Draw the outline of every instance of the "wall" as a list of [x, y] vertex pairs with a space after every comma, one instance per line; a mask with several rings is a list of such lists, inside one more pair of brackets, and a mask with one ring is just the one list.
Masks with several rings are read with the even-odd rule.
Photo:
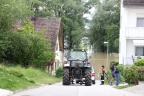
[[[92, 58], [92, 64], [95, 70], [96, 74], [96, 79], [99, 80], [100, 79], [101, 67], [102, 65], [106, 66], [107, 60], [107, 54], [105, 53], [93, 53]], [[109, 54], [108, 57], [108, 68], [109, 70], [109, 66], [110, 62], [114, 61], [118, 61], [118, 54]]]
[[134, 47], [132, 43], [132, 40], [126, 40], [125, 32], [127, 27], [136, 27], [137, 21], [137, 17], [144, 17], [144, 8], [138, 8], [140, 9], [136, 8], [138, 9], [132, 8], [124, 8], [123, 5], [123, 0], [121, 0], [121, 4], [120, 15], [120, 35], [119, 39], [120, 37], [119, 44], [119, 63], [122, 64], [127, 64], [126, 58], [132, 55], [136, 55], [134, 53], [134, 50], [135, 52]]
[[128, 18], [127, 22], [128, 20], [128, 25], [125, 27], [136, 27], [137, 21], [137, 17], [144, 17], [144, 9], [127, 9], [128, 11]]
[[133, 40], [128, 40], [126, 41], [127, 45], [127, 49], [125, 50], [127, 50], [125, 60], [125, 64], [128, 65], [132, 65], [133, 63], [133, 56], [135, 56], [134, 51], [135, 53], [134, 45], [133, 44]]

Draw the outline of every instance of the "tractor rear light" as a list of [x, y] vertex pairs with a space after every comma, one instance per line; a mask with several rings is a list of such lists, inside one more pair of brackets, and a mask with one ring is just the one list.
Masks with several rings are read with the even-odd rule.
[[95, 73], [92, 73], [92, 76], [95, 76]]

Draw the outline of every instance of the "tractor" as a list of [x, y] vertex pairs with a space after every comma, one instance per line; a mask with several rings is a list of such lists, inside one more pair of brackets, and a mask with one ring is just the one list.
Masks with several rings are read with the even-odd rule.
[[69, 85], [74, 83], [75, 80], [78, 85], [78, 83], [81, 84], [85, 84], [85, 86], [91, 86], [92, 82], [91, 77], [91, 65], [88, 61], [88, 59], [87, 52], [85, 50], [81, 50], [82, 49], [78, 50], [70, 50], [65, 57], [66, 58], [63, 65], [63, 82], [62, 80], [63, 85]]

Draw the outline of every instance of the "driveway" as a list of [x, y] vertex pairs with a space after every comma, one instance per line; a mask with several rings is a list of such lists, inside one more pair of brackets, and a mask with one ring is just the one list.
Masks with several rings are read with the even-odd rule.
[[96, 81], [96, 84], [91, 86], [87, 86], [76, 84], [67, 86], [63, 86], [62, 83], [57, 83], [52, 85], [48, 85], [42, 86], [35, 88], [19, 92], [16, 93], [10, 96], [144, 96], [144, 95], [136, 93], [134, 93], [123, 90], [116, 89], [111, 86], [107, 85], [100, 85], [100, 81]]

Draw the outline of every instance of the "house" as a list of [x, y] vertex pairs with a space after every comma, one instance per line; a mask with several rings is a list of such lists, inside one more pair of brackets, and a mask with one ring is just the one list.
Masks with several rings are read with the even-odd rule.
[[47, 62], [48, 68], [49, 71], [53, 73], [54, 73], [55, 70], [57, 66], [58, 66], [62, 65], [63, 59], [63, 35], [61, 25], [61, 18], [44, 17], [32, 17], [31, 20], [34, 25], [34, 29], [37, 31], [39, 31], [44, 30], [46, 35], [46, 39], [47, 37], [48, 41], [49, 39], [51, 44], [52, 50], [50, 50], [56, 54], [55, 60], [50, 62]]
[[119, 48], [119, 63], [121, 64], [128, 65], [132, 65], [138, 57], [144, 58], [144, 0], [121, 0], [120, 17], [120, 31]]

